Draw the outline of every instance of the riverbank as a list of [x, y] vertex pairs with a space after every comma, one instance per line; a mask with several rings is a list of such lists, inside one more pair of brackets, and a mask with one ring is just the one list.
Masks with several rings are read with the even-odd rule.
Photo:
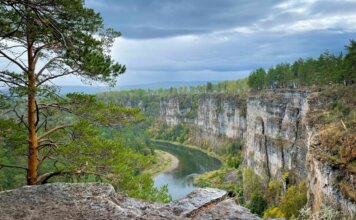
[[147, 172], [154, 176], [158, 175], [160, 173], [164, 173], [171, 172], [179, 166], [179, 159], [173, 155], [167, 152], [159, 150], [155, 150], [156, 163], [150, 169], [145, 172]]
[[156, 140], [152, 139], [152, 141], [158, 143], [162, 143], [173, 144], [182, 147], [197, 150], [206, 154], [213, 158], [217, 159], [221, 162], [222, 166], [218, 169], [200, 174], [194, 177], [193, 182], [194, 185], [200, 187], [204, 187], [217, 188], [232, 192], [233, 192], [237, 195], [241, 195], [242, 177], [242, 173], [240, 169], [229, 166], [228, 159], [226, 155], [224, 156], [218, 155], [213, 152], [208, 151], [195, 146], [177, 143], [178, 142], [173, 142], [162, 140]]
[[173, 144], [179, 146], [193, 149], [198, 150], [214, 158], [219, 160], [223, 165], [225, 161], [223, 157], [213, 152], [205, 150], [205, 149], [200, 148], [196, 146], [186, 144], [182, 144], [178, 142], [169, 141], [165, 140], [151, 139], [152, 142], [163, 143]]

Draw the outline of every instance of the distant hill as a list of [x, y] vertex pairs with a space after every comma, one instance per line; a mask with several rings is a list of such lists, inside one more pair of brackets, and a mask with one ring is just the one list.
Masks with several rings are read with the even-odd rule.
[[171, 87], [192, 86], [204, 85], [208, 82], [200, 81], [175, 81], [173, 82], [161, 82], [146, 84], [131, 85], [125, 86], [118, 86], [113, 88], [101, 86], [79, 86], [81, 85], [75, 86], [60, 86], [60, 94], [64, 95], [65, 94], [75, 92], [89, 94], [94, 94], [107, 91], [120, 91], [138, 89], [157, 89], [161, 88], [166, 89]]
[[[73, 92], [89, 94], [94, 94], [102, 92], [111, 91], [120, 91], [138, 89], [159, 89], [161, 88], [166, 89], [172, 87], [190, 86], [194, 86], [203, 85], [207, 83], [206, 81], [174, 81], [172, 82], [161, 82], [146, 84], [142, 84], [123, 86], [118, 86], [111, 88], [112, 87], [98, 86], [85, 86], [79, 85], [63, 86], [59, 86], [61, 95], [64, 95], [68, 93], [73, 93]], [[8, 89], [3, 87], [0, 87], [0, 92], [4, 93], [8, 93]], [[211, 81], [213, 83], [217, 81]]]

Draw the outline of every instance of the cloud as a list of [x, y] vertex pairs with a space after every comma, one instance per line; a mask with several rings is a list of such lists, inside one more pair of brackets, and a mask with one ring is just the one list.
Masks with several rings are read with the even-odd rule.
[[273, 7], [275, 0], [254, 1], [246, 0], [165, 0], [119, 0], [121, 1], [108, 0], [100, 2], [96, 0], [88, 0], [87, 5], [100, 11], [108, 26], [112, 26], [123, 32], [125, 38], [157, 38], [196, 34], [205, 34], [210, 32], [232, 28], [238, 26], [242, 26], [252, 24], [258, 19], [262, 19], [266, 13]]
[[[355, 38], [356, 26], [356, 0], [266, 0], [262, 1], [240, 0], [109, 0], [102, 1], [93, 0], [86, 0], [86, 5], [101, 13], [107, 26], [112, 27], [122, 32], [123, 36], [116, 41], [112, 53], [113, 58], [127, 66], [127, 73], [119, 78], [119, 84], [142, 84], [147, 82], [164, 81], [200, 81], [208, 80], [212, 81], [237, 78], [258, 67], [263, 67], [267, 68], [281, 62], [291, 62], [301, 57], [315, 57], [326, 50], [336, 53], [343, 49], [350, 39]], [[79, 79], [73, 78], [72, 82], [77, 83]], [[61, 85], [68, 79], [58, 81]]]
[[121, 38], [115, 44], [113, 52], [113, 57], [119, 61], [126, 64], [128, 69], [127, 73], [118, 80], [125, 84], [140, 84], [154, 80], [161, 81], [179, 80], [188, 81], [200, 81], [204, 79], [208, 79], [212, 81], [239, 78], [237, 73], [248, 72], [258, 67], [262, 67], [267, 68], [281, 62], [292, 62], [300, 57], [316, 57], [326, 50], [336, 53], [343, 49], [343, 46], [353, 37], [353, 33], [347, 33], [325, 30], [304, 33], [295, 33], [291, 34], [266, 31], [256, 34], [233, 32], [214, 33], [195, 36], [191, 36], [175, 37], [160, 39], [131, 39]]
[[336, 28], [349, 31], [355, 29], [356, 17], [354, 16], [356, 9], [356, 1], [346, 0], [302, 0], [298, 1], [292, 0], [266, 0], [262, 1], [240, 0], [164, 0], [122, 0], [118, 1], [110, 0], [103, 1], [87, 0], [87, 5], [101, 12], [108, 26], [112, 26], [121, 31], [126, 38], [144, 39], [155, 38], [163, 38], [186, 35], [199, 35], [228, 30], [239, 30], [243, 32], [255, 32], [271, 30], [278, 31], [293, 32], [306, 31]]
[[354, 36], [356, 24], [356, 1], [346, 0], [333, 1], [329, 0], [273, 0], [261, 1], [239, 0], [165, 0], [138, 0], [134, 1], [124, 0], [116, 3], [111, 1], [106, 5], [97, 6], [98, 11], [106, 11], [103, 14], [109, 25], [113, 25], [123, 31], [125, 37], [118, 40], [114, 46], [113, 57], [126, 64], [128, 68], [127, 76], [123, 76], [121, 80], [125, 82], [134, 81], [134, 77], [141, 83], [153, 79], [166, 81], [170, 79], [186, 78], [192, 80], [198, 80], [203, 78], [226, 79], [234, 72], [248, 71], [261, 66], [267, 68], [281, 62], [291, 62], [301, 57], [315, 57], [326, 50], [336, 53], [343, 49], [344, 45]]

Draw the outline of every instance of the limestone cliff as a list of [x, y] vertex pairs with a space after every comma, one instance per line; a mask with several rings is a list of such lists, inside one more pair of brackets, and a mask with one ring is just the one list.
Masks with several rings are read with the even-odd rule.
[[256, 220], [260, 219], [241, 206], [236, 205], [234, 201], [226, 196], [226, 192], [218, 189], [199, 189], [193, 192], [183, 199], [167, 204], [152, 202], [129, 198], [116, 193], [114, 189], [111, 185], [94, 183], [86, 184], [75, 184], [57, 183], [37, 186], [26, 186], [15, 190], [0, 192], [0, 219], [5, 220], [22, 219], [26, 220], [35, 219], [61, 220], [102, 219], [153, 219], [151, 220], [170, 219], [235, 219]]
[[312, 154], [308, 154], [308, 164], [307, 162], [308, 170], [308, 203], [313, 213], [318, 213], [323, 205], [331, 206], [342, 211], [347, 216], [352, 218], [356, 218], [356, 201], [343, 193], [341, 187], [343, 187], [346, 181], [348, 187], [355, 192], [356, 180], [355, 175], [350, 173], [343, 169], [339, 169], [332, 166], [326, 163], [320, 161]]
[[315, 92], [308, 97], [310, 111], [308, 112], [309, 124], [312, 130], [308, 143], [307, 165], [308, 175], [308, 188], [309, 204], [313, 212], [317, 213], [325, 204], [336, 208], [340, 210], [352, 219], [356, 219], [356, 121], [356, 95], [355, 97], [356, 85], [352, 86], [331, 86], [324, 90]]
[[[313, 121], [310, 120], [316, 110], [326, 115], [325, 118], [330, 118], [332, 113], [327, 111], [327, 106], [339, 101], [337, 96], [332, 99], [321, 99], [325, 92], [315, 91], [288, 91], [267, 92], [256, 94], [250, 94], [247, 103], [247, 127], [244, 150], [245, 154], [245, 165], [254, 169], [254, 171], [268, 181], [272, 179], [282, 180], [282, 175], [287, 172], [289, 177], [288, 180], [292, 182], [299, 182], [305, 179], [308, 185], [308, 203], [313, 213], [318, 213], [323, 205], [331, 206], [340, 210], [348, 216], [355, 217], [356, 213], [355, 192], [356, 194], [356, 178], [354, 169], [348, 167], [347, 163], [341, 163], [337, 165], [329, 162], [330, 158], [337, 158], [337, 155], [320, 156], [329, 153], [331, 146], [324, 146], [324, 150], [319, 147], [320, 141], [319, 137], [323, 130], [328, 129], [328, 123], [321, 122], [320, 115], [315, 116]], [[348, 145], [349, 154], [355, 155], [355, 133], [348, 131], [349, 139], [340, 145]], [[330, 139], [337, 133], [332, 133], [324, 138]], [[351, 91], [343, 91], [344, 94], [348, 93], [352, 93], [350, 88], [346, 88]], [[346, 139], [346, 135], [338, 137], [341, 139]], [[352, 164], [352, 156], [349, 156], [351, 162]], [[342, 148], [337, 147], [339, 152]]]
[[275, 179], [281, 180], [284, 173], [288, 171], [290, 179], [296, 182], [305, 179], [307, 175], [306, 162], [306, 156], [308, 149], [307, 142], [308, 138], [307, 125], [305, 119], [309, 107], [307, 99], [309, 92], [267, 92], [263, 94], [252, 95], [248, 98], [247, 105], [247, 134], [245, 140], [245, 157], [246, 165], [253, 168], [255, 172], [261, 176], [266, 180]]
[[[225, 136], [235, 139], [244, 138], [244, 157], [245, 165], [251, 168], [264, 179], [266, 184], [273, 179], [282, 180], [283, 174], [288, 173], [288, 181], [294, 183], [306, 180], [308, 187], [309, 205], [312, 209], [313, 213], [317, 213], [323, 205], [333, 206], [352, 216], [356, 214], [356, 184], [355, 169], [347, 168], [348, 164], [340, 164], [336, 166], [326, 160], [321, 160], [320, 155], [324, 154], [329, 149], [315, 151], [315, 146], [319, 143], [318, 136], [322, 129], [318, 117], [313, 122], [307, 119], [317, 111], [326, 114], [326, 118], [331, 117], [326, 109], [331, 103], [338, 103], [338, 99], [342, 98], [334, 95], [340, 90], [343, 95], [349, 94], [352, 100], [343, 98], [345, 103], [351, 102], [351, 109], [356, 105], [352, 98], [353, 88], [337, 88], [337, 90], [329, 92], [334, 100], [315, 98], [321, 96], [320, 91], [287, 90], [267, 91], [256, 93], [251, 92], [245, 101], [233, 96], [213, 94], [199, 96], [198, 101], [197, 111], [191, 114], [194, 110], [194, 106], [188, 104], [182, 105], [181, 97], [167, 98], [161, 101], [160, 107], [161, 111], [161, 117], [170, 125], [176, 125], [180, 123], [193, 124], [209, 135], [203, 138], [213, 139], [219, 136]], [[356, 153], [355, 133], [348, 130], [349, 136], [347, 144], [349, 149], [344, 151], [349, 155], [351, 165]], [[330, 155], [331, 159], [338, 157]]]
[[246, 130], [245, 109], [246, 101], [234, 95], [214, 94], [203, 95], [174, 97], [169, 97], [161, 100], [160, 105], [161, 117], [165, 120], [168, 125], [177, 125], [180, 123], [185, 123], [195, 125], [205, 133], [216, 136], [223, 135], [229, 138], [243, 138]]

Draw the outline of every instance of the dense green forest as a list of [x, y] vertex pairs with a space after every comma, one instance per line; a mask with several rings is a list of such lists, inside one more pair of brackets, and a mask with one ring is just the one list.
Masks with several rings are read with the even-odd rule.
[[356, 41], [352, 40], [346, 47], [346, 55], [340, 52], [338, 55], [333, 54], [327, 51], [319, 56], [318, 58], [309, 58], [305, 59], [301, 58], [293, 63], [282, 63], [270, 68], [266, 70], [263, 68], [259, 68], [250, 73], [248, 80], [249, 87], [255, 89], [265, 89], [270, 88], [274, 89], [279, 88], [295, 88], [314, 85], [343, 84], [348, 84], [355, 83], [356, 79]]

